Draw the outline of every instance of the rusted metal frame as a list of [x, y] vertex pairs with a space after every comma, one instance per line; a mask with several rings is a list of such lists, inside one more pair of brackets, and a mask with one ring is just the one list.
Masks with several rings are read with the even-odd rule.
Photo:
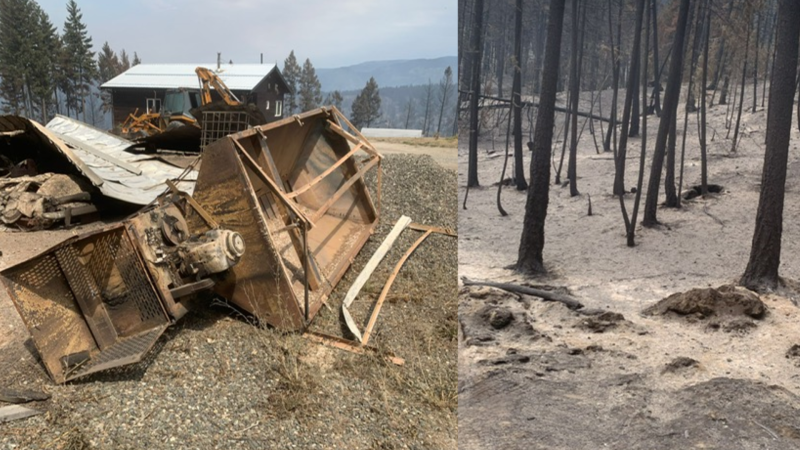
[[252, 157], [244, 148], [244, 147], [235, 140], [231, 139], [240, 153], [251, 167], [251, 168], [276, 195], [297, 217], [302, 222], [308, 225], [308, 228], [313, 228], [314, 226], [315, 219], [310, 219], [301, 211], [299, 209], [296, 204], [288, 199], [282, 189], [269, 177]]
[[356, 182], [362, 179], [365, 173], [380, 161], [380, 157], [373, 157], [364, 165], [337, 190], [314, 214], [311, 219], [313, 221], [319, 220], [336, 201]]
[[355, 132], [358, 137], [365, 142], [366, 142], [368, 147], [377, 154], [377, 150], [371, 144], [366, 137], [364, 137], [362, 133], [349, 121], [345, 115], [340, 112], [337, 108], [333, 107], [332, 111], [334, 115], [346, 124], [349, 128]]
[[[309, 271], [307, 263], [309, 256], [306, 249], [307, 245], [307, 236], [308, 229], [314, 226], [313, 222], [306, 217], [296, 206], [294, 202], [286, 198], [285, 192], [275, 181], [270, 178], [252, 157], [237, 140], [231, 139], [237, 149], [245, 158], [253, 170], [262, 180], [287, 207], [295, 216], [301, 225], [302, 231], [302, 242], [298, 242], [295, 234], [290, 231], [293, 244], [298, 255], [303, 260], [304, 270], [304, 289], [307, 289], [309, 284], [312, 289], [316, 290], [319, 288], [320, 282], [315, 271]], [[278, 177], [277, 171], [268, 149], [264, 149], [264, 153], [271, 171], [274, 172], [273, 176]]]
[[392, 354], [391, 352], [382, 351], [375, 347], [365, 345], [339, 337], [310, 331], [306, 331], [303, 336], [312, 341], [331, 347], [357, 354], [363, 355], [369, 352], [383, 356], [386, 360], [396, 365], [401, 366], [405, 364], [405, 360]]
[[321, 181], [339, 167], [357, 151], [363, 147], [363, 143], [359, 143], [353, 148], [347, 154], [338, 160], [321, 174], [316, 177], [301, 187], [293, 190], [286, 194], [287, 198], [292, 199], [305, 192]]
[[174, 183], [170, 180], [164, 180], [169, 189], [175, 194], [180, 196], [188, 202], [191, 207], [195, 210], [212, 229], [218, 229], [219, 225], [213, 218], [200, 204], [195, 201], [193, 197], [184, 192], [179, 190]]
[[356, 145], [363, 144], [363, 150], [369, 154], [373, 156], [381, 156], [374, 147], [365, 140], [360, 140], [358, 137], [354, 136], [346, 131], [339, 125], [332, 121], [333, 120], [327, 119], [327, 127], [332, 131], [344, 138], [350, 142]]
[[383, 259], [399, 236], [411, 222], [411, 218], [406, 216], [401, 216], [394, 226], [356, 278], [346, 294], [342, 302], [342, 313], [348, 328], [360, 343], [362, 336], [348, 309], [373, 272]]
[[458, 236], [454, 229], [447, 227], [439, 227], [428, 225], [416, 223], [411, 223], [408, 227], [413, 230], [420, 231], [431, 231], [435, 233], [443, 234], [449, 236], [456, 237]]
[[428, 230], [421, 236], [412, 245], [401, 258], [396, 265], [389, 277], [377, 301], [363, 335], [362, 344], [367, 345], [369, 341], [379, 313], [383, 303], [395, 279], [405, 262], [422, 242], [434, 232], [432, 230]]
[[103, 304], [103, 300], [100, 294], [100, 290], [86, 267], [78, 261], [77, 251], [71, 244], [62, 247], [54, 252], [58, 264], [65, 277], [74, 297], [84, 316], [86, 322], [99, 349], [104, 350], [117, 342], [118, 334]]
[[304, 303], [305, 321], [307, 325], [310, 319], [310, 315], [309, 310], [310, 310], [309, 297], [309, 262], [308, 239], [308, 232], [306, 224], [302, 224], [303, 261], [304, 281]]

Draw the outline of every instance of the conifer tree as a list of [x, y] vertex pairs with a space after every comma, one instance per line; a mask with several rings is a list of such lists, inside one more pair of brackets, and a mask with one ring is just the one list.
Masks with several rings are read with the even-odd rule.
[[322, 102], [321, 85], [316, 75], [314, 67], [307, 57], [300, 73], [298, 94], [300, 111], [303, 112], [311, 110], [318, 107]]
[[337, 89], [327, 95], [324, 103], [327, 105], [331, 105], [336, 107], [336, 108], [341, 110], [342, 106], [343, 98], [341, 94]]
[[381, 116], [380, 112], [381, 100], [377, 83], [372, 76], [353, 103], [351, 118], [353, 125], [359, 128], [366, 127], [370, 127], [373, 121]]
[[67, 7], [67, 18], [65, 22], [63, 35], [64, 53], [62, 62], [66, 80], [63, 87], [67, 100], [67, 107], [83, 114], [85, 121], [85, 100], [91, 85], [96, 76], [97, 69], [92, 51], [92, 39], [88, 34], [86, 26], [82, 21], [82, 14], [74, 0], [69, 0]]
[[297, 91], [301, 69], [292, 50], [284, 62], [283, 75], [289, 87], [290, 92], [287, 95], [288, 99], [285, 103], [285, 108], [290, 116], [294, 114], [297, 108]]

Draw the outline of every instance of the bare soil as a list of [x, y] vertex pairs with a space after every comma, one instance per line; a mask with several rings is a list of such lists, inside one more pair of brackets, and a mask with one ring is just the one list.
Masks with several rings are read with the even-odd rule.
[[[370, 344], [405, 359], [405, 366], [396, 366], [377, 356], [356, 355], [316, 344], [298, 334], [286, 334], [256, 325], [255, 321], [216, 298], [184, 317], [160, 339], [146, 361], [56, 386], [48, 377], [25, 328], [4, 288], [0, 292], [0, 388], [43, 391], [52, 395], [50, 400], [28, 404], [45, 414], [0, 425], [0, 448], [121, 449], [160, 448], [190, 449], [273, 448], [334, 449], [457, 448], [456, 296], [457, 239], [434, 234], [410, 257], [399, 274], [382, 309]], [[310, 329], [344, 337], [339, 308], [345, 292], [402, 213], [417, 222], [454, 228], [457, 224], [455, 199], [456, 173], [441, 167], [428, 156], [392, 154], [385, 157], [380, 225], [329, 298], [329, 307], [319, 312]], [[71, 229], [25, 233], [0, 229], [0, 270], [37, 254], [74, 233], [81, 233], [104, 224], [98, 223]], [[420, 233], [406, 229], [350, 309], [362, 329], [390, 271]]]
[[[614, 171], [612, 154], [597, 152], [587, 124], [579, 144], [577, 166], [579, 196], [569, 197], [569, 189], [551, 184], [544, 256], [549, 275], [532, 279], [507, 268], [516, 262], [526, 195], [510, 186], [503, 188], [502, 203], [510, 216], [501, 217], [495, 203], [502, 165], [505, 137], [487, 130], [482, 137], [479, 153], [480, 188], [470, 190], [466, 210], [459, 210], [459, 275], [473, 279], [561, 286], [583, 303], [588, 313], [486, 287], [462, 287], [459, 296], [459, 448], [635, 449], [713, 448], [726, 449], [800, 449], [800, 380], [797, 351], [800, 340], [800, 314], [793, 291], [759, 295], [743, 293], [745, 303], [717, 303], [716, 295], [696, 295], [683, 306], [711, 308], [713, 314], [642, 314], [671, 294], [736, 283], [745, 267], [750, 249], [761, 178], [767, 111], [760, 107], [752, 114], [746, 95], [738, 148], [733, 152], [724, 126], [725, 106], [714, 106], [709, 113], [709, 182], [723, 186], [722, 192], [684, 201], [682, 209], [658, 208], [659, 227], [636, 229], [636, 248], [627, 247], [619, 200], [611, 195]], [[793, 130], [788, 169], [781, 274], [788, 279], [800, 279], [800, 212], [798, 130]], [[699, 184], [700, 170], [697, 127], [692, 114], [687, 132], [684, 189]], [[635, 187], [641, 142], [639, 137], [629, 140], [625, 186]], [[459, 147], [459, 209], [465, 195], [467, 155], [466, 138]], [[658, 124], [657, 118], [649, 116], [645, 188]], [[564, 117], [557, 114], [553, 165], [558, 166]], [[764, 304], [763, 315], [738, 314], [754, 307], [752, 296]], [[678, 159], [680, 154], [683, 103], [679, 109]], [[499, 329], [491, 325], [498, 314], [509, 322]], [[501, 114], [484, 117], [489, 130]], [[603, 103], [606, 116], [611, 94], [604, 92]], [[582, 110], [589, 111], [588, 93], [582, 97]], [[630, 214], [634, 196], [628, 193], [625, 200]], [[524, 152], [527, 175], [530, 152]], [[506, 177], [513, 175], [510, 158]], [[590, 195], [593, 215], [587, 215]]]

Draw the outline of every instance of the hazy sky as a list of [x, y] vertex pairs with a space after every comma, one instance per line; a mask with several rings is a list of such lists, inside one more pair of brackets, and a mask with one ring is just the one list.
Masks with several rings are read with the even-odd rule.
[[[223, 62], [231, 60], [235, 63], [258, 63], [262, 52], [265, 64], [277, 62], [281, 68], [284, 60], [293, 49], [301, 65], [307, 57], [318, 68], [338, 67], [373, 60], [428, 58], [457, 55], [457, 0], [120, 0], [76, 0], [93, 41], [94, 50], [98, 51], [106, 40], [117, 53], [123, 48], [132, 56], [135, 49], [145, 63], [198, 63], [216, 61], [216, 52], [222, 52]], [[66, 0], [37, 0], [61, 33], [66, 15]]]

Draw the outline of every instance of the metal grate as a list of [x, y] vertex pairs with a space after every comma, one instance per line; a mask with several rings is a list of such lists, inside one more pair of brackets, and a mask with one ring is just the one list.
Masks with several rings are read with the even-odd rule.
[[69, 380], [77, 377], [106, 369], [140, 361], [142, 357], [155, 343], [166, 327], [166, 323], [165, 325], [119, 341], [89, 360], [85, 364], [75, 368], [71, 372], [66, 368], [65, 378]]
[[19, 281], [33, 289], [42, 287], [47, 284], [55, 277], [61, 276], [63, 278], [56, 259], [53, 254], [47, 254], [37, 260], [33, 267], [19, 273]]
[[142, 322], [148, 322], [152, 319], [164, 318], [164, 314], [158, 297], [146, 275], [129, 239], [121, 235], [121, 239], [108, 241], [111, 247], [113, 242], [117, 244], [116, 248], [108, 251], [115, 255], [114, 262], [125, 285], [126, 289], [120, 301], [124, 302], [133, 301], [137, 308]]
[[252, 126], [251, 120], [251, 116], [245, 112], [223, 111], [204, 111], [202, 120], [201, 147], [202, 148], [228, 135], [244, 131]]

